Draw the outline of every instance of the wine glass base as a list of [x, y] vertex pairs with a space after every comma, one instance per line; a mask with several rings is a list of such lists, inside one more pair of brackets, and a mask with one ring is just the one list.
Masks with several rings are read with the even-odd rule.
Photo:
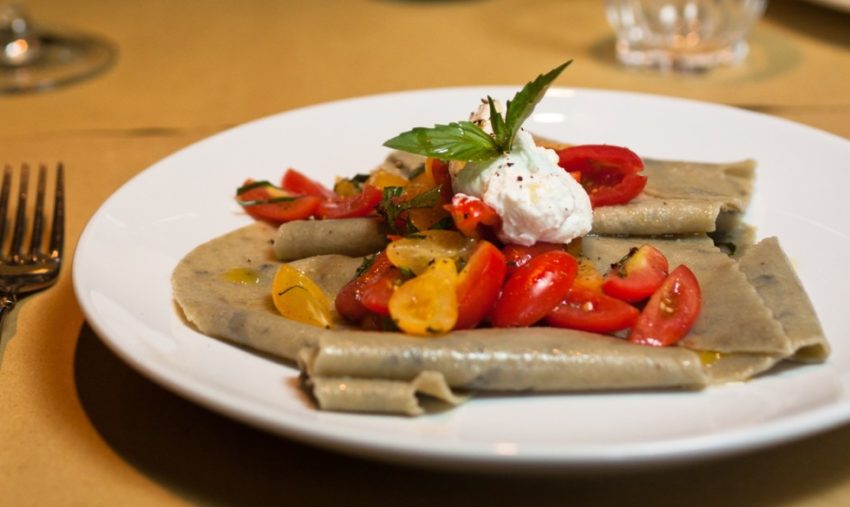
[[117, 52], [112, 44], [101, 39], [85, 35], [77, 35], [59, 34], [47, 32], [39, 35], [39, 54], [34, 60], [24, 65], [12, 66], [0, 66], [0, 93], [20, 93], [44, 91], [77, 82], [94, 76], [108, 69], [114, 62]]
[[662, 48], [640, 48], [621, 40], [617, 45], [617, 57], [619, 61], [629, 67], [648, 68], [686, 72], [704, 72], [717, 67], [732, 66], [742, 61], [746, 56], [749, 50], [748, 42], [742, 40], [725, 47], [710, 50], [690, 51]]

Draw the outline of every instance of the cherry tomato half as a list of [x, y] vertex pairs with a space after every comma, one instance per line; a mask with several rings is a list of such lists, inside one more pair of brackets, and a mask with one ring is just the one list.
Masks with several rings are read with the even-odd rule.
[[406, 333], [422, 336], [430, 336], [452, 331], [458, 317], [458, 304], [456, 296], [457, 274], [456, 266], [453, 260], [448, 258], [435, 259], [423, 273], [405, 282], [394, 291], [389, 301], [389, 313], [394, 323]]
[[237, 191], [237, 201], [249, 215], [256, 219], [276, 223], [280, 223], [307, 218], [314, 215], [322, 201], [319, 197], [306, 195], [300, 196], [291, 194], [265, 181], [255, 181], [248, 178]]
[[507, 272], [509, 276], [536, 256], [549, 251], [564, 251], [564, 246], [560, 244], [542, 242], [538, 242], [532, 245], [528, 246], [513, 244], [505, 245], [502, 250], [507, 264]]
[[289, 168], [284, 174], [281, 181], [282, 188], [295, 194], [304, 195], [311, 195], [325, 199], [329, 199], [335, 196], [334, 192], [323, 185], [308, 177], [295, 169]]
[[364, 294], [370, 291], [372, 286], [387, 281], [389, 271], [397, 270], [390, 262], [384, 250], [374, 258], [374, 260], [366, 271], [346, 284], [336, 296], [335, 305], [337, 312], [346, 319], [353, 322], [361, 322], [371, 309], [381, 310], [382, 305], [385, 309], [389, 296], [385, 292], [386, 300], [382, 303], [378, 289], [368, 299], [370, 308], [363, 304]]
[[638, 309], [625, 302], [603, 294], [574, 285], [560, 305], [547, 315], [545, 319], [547, 324], [557, 327], [582, 330], [599, 333], [612, 333], [633, 326], [640, 314]]
[[445, 205], [445, 209], [449, 211], [456, 227], [463, 234], [468, 237], [476, 238], [480, 237], [479, 226], [495, 226], [499, 224], [501, 220], [498, 214], [488, 205], [480, 199], [463, 194], [455, 194], [452, 199], [450, 204]]
[[382, 191], [376, 187], [365, 183], [361, 193], [351, 196], [337, 196], [331, 199], [323, 201], [318, 207], [318, 214], [320, 218], [327, 219], [332, 219], [362, 217], [371, 214], [380, 202], [382, 197]]
[[641, 301], [649, 297], [661, 286], [668, 274], [668, 262], [664, 254], [650, 245], [643, 245], [631, 249], [627, 255], [612, 266], [610, 270], [605, 276], [602, 288], [605, 293], [613, 297], [629, 302], [636, 302]]
[[501, 294], [494, 305], [491, 315], [491, 323], [497, 327], [513, 327], [530, 326], [550, 313], [565, 297], [575, 278], [577, 270], [577, 262], [571, 255], [563, 251], [549, 251], [534, 257], [511, 275], [504, 284]]
[[506, 275], [507, 268], [504, 256], [501, 251], [490, 242], [482, 240], [478, 244], [459, 274], [456, 290], [459, 308], [455, 329], [470, 329], [476, 327], [487, 315], [498, 297]]
[[593, 207], [627, 203], [639, 194], [646, 185], [646, 177], [639, 173], [644, 167], [642, 160], [633, 152], [627, 148], [608, 145], [580, 145], [559, 150], [559, 165], [570, 173], [580, 172], [580, 182], [587, 192]]
[[661, 286], [652, 296], [644, 308], [629, 335], [628, 340], [634, 343], [656, 346], [665, 346], [674, 344], [686, 335], [693, 325], [699, 315], [701, 307], [701, 292], [699, 284], [693, 272], [684, 265], [680, 265], [670, 273]]

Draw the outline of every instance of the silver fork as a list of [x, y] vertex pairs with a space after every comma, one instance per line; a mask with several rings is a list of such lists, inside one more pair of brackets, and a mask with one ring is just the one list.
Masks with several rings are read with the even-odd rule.
[[[56, 169], [51, 228], [45, 236], [45, 197], [47, 185], [47, 166], [39, 166], [35, 200], [31, 221], [27, 219], [30, 169], [25, 163], [20, 169], [18, 195], [12, 233], [8, 246], [0, 258], [0, 330], [3, 325], [6, 316], [14, 307], [20, 297], [45, 289], [55, 283], [59, 276], [62, 260], [64, 237], [64, 168], [60, 162]], [[7, 219], [11, 193], [13, 169], [9, 164], [4, 168], [0, 190], [0, 251], [7, 242], [7, 231], [10, 225]], [[28, 229], [29, 240], [28, 249], [23, 249]]]

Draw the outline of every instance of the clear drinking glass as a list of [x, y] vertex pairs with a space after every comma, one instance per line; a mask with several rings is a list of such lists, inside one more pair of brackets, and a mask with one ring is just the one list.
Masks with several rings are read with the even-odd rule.
[[752, 26], [762, 16], [768, 0], [605, 0], [606, 15], [616, 34], [616, 50], [618, 59], [623, 63], [630, 66], [696, 71], [707, 70], [717, 66], [734, 64], [741, 61], [748, 52], [747, 37]]
[[114, 62], [115, 48], [105, 41], [91, 36], [52, 31], [44, 31], [33, 25], [19, 1], [0, 1], [0, 93], [13, 93], [43, 91], [91, 77], [103, 71]]

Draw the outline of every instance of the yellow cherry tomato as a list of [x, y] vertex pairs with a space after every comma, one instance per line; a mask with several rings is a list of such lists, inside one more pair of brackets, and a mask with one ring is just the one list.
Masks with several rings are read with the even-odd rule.
[[598, 293], [602, 291], [603, 278], [594, 265], [590, 260], [584, 257], [578, 257], [578, 268], [576, 277], [573, 283], [575, 286], [579, 286], [590, 291]]
[[371, 173], [367, 181], [367, 183], [382, 189], [386, 187], [405, 187], [409, 182], [409, 180], [398, 174], [382, 169], [378, 169]]
[[425, 230], [392, 242], [386, 247], [387, 255], [391, 263], [397, 267], [410, 270], [417, 275], [423, 273], [432, 261], [443, 258], [452, 259], [456, 262], [468, 258], [475, 246], [475, 240], [466, 237], [456, 231], [440, 230]]
[[318, 285], [298, 270], [286, 264], [282, 264], [275, 275], [272, 285], [272, 297], [274, 305], [280, 314], [289, 319], [324, 328], [330, 328], [332, 320], [331, 301]]
[[388, 305], [391, 318], [402, 331], [411, 335], [428, 336], [450, 332], [458, 319], [458, 304], [456, 294], [456, 288], [458, 276], [454, 261], [448, 258], [441, 258], [436, 260], [421, 274], [409, 280], [398, 287], [390, 298]]

